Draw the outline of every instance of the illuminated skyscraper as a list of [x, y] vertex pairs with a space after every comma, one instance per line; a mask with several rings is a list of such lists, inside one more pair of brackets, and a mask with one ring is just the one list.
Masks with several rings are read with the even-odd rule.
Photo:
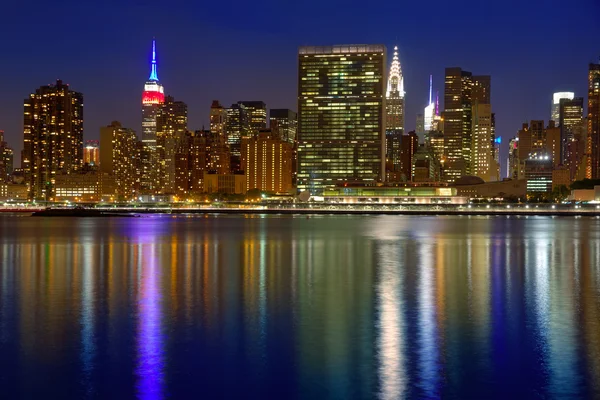
[[382, 45], [338, 45], [332, 46], [300, 47], [299, 52], [299, 88], [298, 92], [299, 110], [298, 190], [319, 194], [324, 190], [349, 181], [360, 181], [367, 184], [382, 181], [385, 174], [385, 87], [386, 48]]
[[246, 108], [249, 127], [252, 134], [254, 135], [258, 134], [259, 131], [267, 128], [267, 111], [266, 104], [261, 101], [239, 101], [238, 104], [242, 105]]
[[572, 92], [557, 92], [553, 94], [553, 98], [551, 112], [551, 120], [555, 122], [556, 126], [558, 126], [560, 122], [560, 103], [561, 99], [573, 100], [575, 94]]
[[401, 170], [403, 177], [408, 181], [412, 181], [413, 175], [414, 160], [414, 156], [418, 149], [419, 145], [419, 140], [417, 134], [413, 131], [411, 131], [403, 135], [400, 155], [401, 161]]
[[213, 100], [210, 111], [210, 131], [220, 136], [226, 137], [227, 110], [223, 107], [218, 100]]
[[472, 106], [472, 147], [471, 151], [472, 155], [472, 175], [477, 176], [487, 182], [492, 180], [493, 161], [492, 144], [493, 146], [492, 133], [492, 116], [490, 104], [477, 104]]
[[241, 103], [233, 104], [227, 110], [227, 122], [226, 127], [227, 137], [227, 141], [230, 147], [231, 155], [231, 163], [232, 172], [239, 172], [241, 169], [241, 139], [250, 135], [251, 131], [248, 112], [247, 108]]
[[297, 180], [297, 138], [298, 122], [297, 113], [288, 109], [270, 109], [270, 128], [275, 136], [291, 144], [293, 153], [292, 168], [292, 185], [296, 186]]
[[444, 113], [445, 161], [444, 172], [446, 181], [453, 182], [461, 176], [473, 174], [473, 157], [472, 153], [473, 143], [473, 135], [472, 110], [474, 104], [490, 104], [491, 92], [491, 76], [473, 76], [471, 72], [464, 71], [460, 68], [446, 68], [445, 79], [445, 108]]
[[171, 96], [167, 96], [164, 103], [159, 106], [156, 115], [156, 149], [158, 157], [159, 177], [159, 183], [158, 190], [163, 193], [168, 193], [170, 194], [175, 192], [175, 155], [177, 148], [182, 142], [187, 131], [187, 106], [185, 102], [177, 101]]
[[587, 158], [586, 177], [590, 179], [600, 179], [600, 61], [597, 65], [592, 63], [589, 65], [588, 86], [588, 107], [587, 130], [587, 147], [586, 152]]
[[0, 130], [0, 183], [8, 182], [10, 177], [13, 172], [13, 168], [14, 154], [13, 149], [9, 147], [7, 142], [5, 142], [4, 137], [4, 131]]
[[229, 149], [224, 136], [212, 131], [200, 130], [202, 131], [187, 132], [183, 141], [183, 145], [179, 146], [175, 156], [176, 160], [175, 167], [176, 174], [175, 183], [175, 193], [182, 198], [192, 198], [199, 195], [205, 191], [205, 185], [204, 174], [208, 173], [222, 175], [226, 175], [230, 173], [230, 156]]
[[430, 75], [429, 96], [429, 101], [427, 105], [424, 110], [424, 132], [428, 132], [433, 130], [433, 125], [434, 119], [436, 112], [436, 106], [433, 101], [432, 92], [432, 75]]
[[559, 120], [558, 125], [560, 130], [561, 144], [560, 163], [566, 165], [573, 159], [569, 153], [569, 143], [577, 140], [581, 140], [585, 138], [585, 132], [586, 128], [584, 124], [583, 112], [584, 110], [584, 99], [580, 97], [575, 97], [572, 99], [561, 99], [559, 106]]
[[100, 128], [100, 170], [102, 174], [107, 174], [113, 178], [115, 183], [114, 193], [105, 193], [116, 196], [114, 200], [123, 201], [133, 199], [136, 195], [137, 174], [136, 161], [138, 157], [137, 135], [133, 130], [122, 127], [121, 122], [114, 121], [108, 126]]
[[297, 113], [288, 109], [270, 109], [270, 128], [274, 134], [283, 140], [293, 144], [297, 138], [297, 128], [298, 122], [297, 117]]
[[518, 151], [519, 142], [519, 138], [513, 137], [509, 142], [508, 154], [507, 163], [507, 178], [514, 179], [519, 179], [519, 171], [520, 167]]
[[159, 187], [159, 175], [157, 145], [157, 114], [161, 104], [165, 101], [164, 89], [158, 78], [157, 68], [156, 47], [156, 43], [153, 39], [152, 46], [151, 73], [148, 80], [145, 84], [142, 99], [142, 141], [148, 156], [144, 158], [142, 177], [141, 184], [143, 193], [154, 193]]
[[398, 55], [397, 45], [394, 49], [394, 53], [388, 77], [386, 96], [386, 129], [385, 133], [386, 141], [386, 169], [390, 171], [400, 171], [401, 165], [400, 156], [402, 136], [404, 132], [404, 104], [405, 100], [404, 81]]
[[83, 163], [93, 166], [97, 166], [99, 163], [99, 141], [95, 140], [86, 140], [84, 147], [84, 152], [83, 154], [84, 158]]
[[80, 168], [83, 164], [83, 94], [70, 90], [69, 86], [59, 80], [53, 85], [42, 86], [29, 96], [24, 102], [24, 147], [22, 155], [22, 163], [28, 187], [30, 199], [53, 200], [55, 179], [57, 173], [68, 174]]

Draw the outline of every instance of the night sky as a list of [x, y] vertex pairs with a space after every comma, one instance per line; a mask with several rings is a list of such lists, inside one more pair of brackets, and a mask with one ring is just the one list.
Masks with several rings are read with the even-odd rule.
[[434, 87], [443, 99], [443, 75], [445, 66], [459, 66], [476, 74], [492, 74], [492, 107], [496, 115], [497, 131], [505, 140], [513, 136], [523, 122], [532, 119], [549, 119], [552, 92], [571, 91], [587, 99], [586, 89], [588, 63], [600, 57], [600, 0], [557, 1], [553, 0], [371, 1], [306, 0], [298, 1], [200, 1], [114, 0], [94, 1], [67, 0], [41, 1], [2, 0], [0, 4], [0, 73], [4, 81], [0, 93], [0, 129], [5, 130], [10, 145], [18, 151], [22, 148], [22, 101], [37, 87], [61, 79], [84, 94], [85, 139], [97, 139], [100, 127], [116, 119], [139, 132], [141, 123], [141, 94], [148, 72], [152, 36], [156, 36], [159, 62], [159, 77], [169, 94], [189, 105], [189, 128], [193, 130], [208, 126], [208, 112], [212, 99], [218, 99], [225, 107], [239, 100], [264, 100], [269, 108], [297, 108], [297, 46], [360, 43], [384, 43], [390, 52], [395, 44], [399, 46], [407, 96], [406, 129], [414, 130], [416, 116], [426, 104], [428, 93], [428, 74], [434, 74]]

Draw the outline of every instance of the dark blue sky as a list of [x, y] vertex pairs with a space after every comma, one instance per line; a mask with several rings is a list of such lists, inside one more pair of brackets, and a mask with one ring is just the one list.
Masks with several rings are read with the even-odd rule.
[[552, 0], [374, 1], [354, 2], [334, 0], [196, 1], [119, 0], [89, 1], [69, 0], [39, 1], [3, 0], [0, 4], [0, 73], [4, 80], [0, 93], [0, 128], [6, 131], [10, 144], [17, 150], [22, 149], [22, 102], [33, 89], [60, 78], [85, 95], [85, 139], [97, 138], [100, 126], [118, 120], [139, 132], [141, 91], [149, 72], [148, 62], [151, 38], [156, 36], [159, 55], [159, 76], [168, 93], [189, 104], [189, 129], [200, 129], [207, 121], [211, 99], [218, 99], [226, 106], [239, 100], [264, 100], [269, 108], [296, 108], [297, 78], [297, 48], [301, 45], [360, 43], [385, 43], [389, 49], [398, 43], [407, 94], [407, 129], [414, 129], [416, 116], [426, 104], [428, 93], [428, 75], [433, 73], [435, 89], [443, 96], [443, 73], [446, 66], [459, 66], [475, 74], [492, 74], [492, 106], [497, 118], [497, 131], [505, 140], [514, 135], [524, 120], [549, 118], [551, 95], [554, 91], [571, 90], [585, 98], [588, 63], [600, 57], [600, 0]]

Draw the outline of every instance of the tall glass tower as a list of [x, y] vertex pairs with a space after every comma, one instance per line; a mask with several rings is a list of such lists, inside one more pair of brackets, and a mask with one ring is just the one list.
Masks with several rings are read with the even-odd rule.
[[299, 112], [298, 173], [298, 190], [303, 191], [307, 190], [314, 194], [321, 194], [324, 190], [349, 182], [358, 182], [370, 184], [383, 180], [385, 169], [385, 84], [386, 50], [384, 45], [337, 45], [333, 46], [303, 47], [299, 48], [299, 73], [298, 108]]

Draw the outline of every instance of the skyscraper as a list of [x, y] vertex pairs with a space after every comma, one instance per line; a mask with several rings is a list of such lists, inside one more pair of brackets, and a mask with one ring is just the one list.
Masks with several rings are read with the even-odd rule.
[[472, 175], [477, 176], [487, 182], [496, 180], [495, 161], [493, 157], [493, 143], [491, 104], [483, 104], [475, 103], [472, 108], [472, 146], [471, 150], [472, 158]]
[[296, 186], [297, 180], [297, 152], [298, 148], [297, 143], [298, 118], [296, 112], [288, 109], [270, 109], [270, 129], [275, 136], [291, 144], [292, 146], [293, 157], [291, 166], [292, 170], [292, 185]]
[[175, 189], [175, 155], [177, 148], [181, 143], [187, 131], [187, 106], [185, 102], [177, 101], [171, 96], [167, 96], [164, 103], [159, 105], [156, 115], [156, 149], [158, 158], [159, 176], [159, 183], [158, 190], [164, 193], [174, 193]]
[[231, 155], [231, 164], [232, 172], [237, 172], [241, 171], [241, 139], [250, 135], [251, 130], [249, 122], [249, 117], [247, 108], [241, 103], [233, 104], [227, 110], [227, 116], [226, 133], [227, 141], [230, 147]]
[[390, 171], [400, 171], [400, 160], [401, 142], [404, 129], [405, 100], [404, 81], [401, 67], [398, 56], [398, 46], [394, 47], [394, 53], [388, 77], [386, 96], [386, 128], [385, 132], [386, 144], [386, 169]]
[[288, 109], [270, 109], [270, 128], [274, 134], [283, 140], [293, 144], [297, 138], [297, 129], [298, 122], [297, 117], [297, 113]]
[[177, 148], [175, 168], [176, 172], [175, 185], [175, 193], [180, 196], [188, 198], [199, 195], [205, 191], [205, 182], [204, 177], [205, 173], [221, 175], [228, 175], [230, 172], [230, 157], [229, 148], [225, 140], [225, 136], [213, 131], [200, 130], [193, 132], [187, 132], [182, 145]]
[[53, 200], [55, 179], [58, 172], [67, 174], [80, 168], [83, 163], [83, 94], [70, 90], [69, 86], [59, 80], [53, 85], [42, 86], [29, 96], [24, 102], [24, 147], [22, 155], [22, 162], [30, 199]]
[[600, 179], [600, 60], [598, 64], [589, 64], [588, 87], [588, 97], [587, 140], [587, 147], [586, 152], [587, 158], [586, 177], [590, 179]]
[[418, 137], [423, 139], [424, 142], [425, 140], [425, 127], [424, 114], [420, 113], [416, 115], [416, 133]]
[[519, 179], [519, 167], [520, 169], [519, 160], [518, 150], [519, 142], [519, 138], [513, 137], [509, 142], [508, 154], [507, 165], [507, 178], [514, 179]]
[[419, 147], [419, 140], [417, 134], [413, 131], [411, 131], [403, 135], [401, 147], [401, 152], [400, 156], [401, 160], [401, 170], [403, 177], [408, 181], [412, 181], [413, 179], [414, 156], [417, 151]]
[[7, 142], [4, 139], [4, 131], [0, 129], [0, 184], [8, 181], [13, 172], [13, 168], [14, 154], [13, 149], [9, 147]]
[[110, 175], [114, 180], [115, 186], [115, 192], [109, 195], [116, 195], [116, 199], [120, 201], [129, 200], [136, 196], [137, 173], [136, 162], [138, 155], [137, 136], [133, 130], [122, 127], [121, 123], [117, 121], [113, 121], [110, 125], [100, 128], [100, 169], [101, 173]]
[[218, 100], [213, 100], [210, 110], [210, 131], [215, 133], [221, 136], [226, 137], [227, 110], [223, 107]]
[[142, 183], [142, 191], [146, 193], [154, 193], [159, 187], [159, 177], [157, 145], [157, 114], [161, 104], [165, 102], [164, 88], [158, 80], [156, 50], [156, 43], [153, 38], [152, 45], [152, 50], [151, 69], [149, 79], [145, 84], [142, 99], [142, 140], [147, 156], [143, 158], [143, 163], [142, 167], [143, 171], [141, 185]]
[[266, 104], [262, 101], [239, 101], [238, 104], [243, 105], [246, 109], [248, 118], [248, 122], [251, 133], [255, 135], [258, 134], [259, 131], [267, 128], [267, 111]]
[[330, 46], [300, 47], [299, 52], [299, 85], [298, 96], [299, 108], [298, 190], [308, 190], [314, 194], [348, 181], [360, 181], [368, 184], [383, 180], [385, 169], [385, 82], [386, 50], [384, 45], [337, 45]]
[[464, 71], [460, 68], [453, 68], [446, 68], [445, 79], [445, 101], [444, 120], [445, 154], [446, 162], [444, 172], [446, 181], [452, 182], [461, 176], [473, 174], [472, 144], [473, 136], [472, 111], [474, 102], [478, 104], [490, 104], [491, 94], [491, 76], [473, 76], [471, 72]]
[[562, 148], [561, 133], [561, 129], [550, 119], [549, 124], [546, 128], [545, 133], [545, 153], [551, 158], [553, 167], [555, 168], [561, 165], [561, 154]]
[[573, 100], [574, 96], [574, 92], [557, 92], [553, 94], [552, 106], [551, 111], [551, 120], [558, 126], [560, 122], [560, 103], [561, 99]]
[[569, 143], [574, 141], [583, 139], [585, 130], [583, 115], [584, 105], [584, 99], [580, 97], [575, 97], [572, 99], [561, 99], [559, 106], [559, 120], [558, 125], [560, 130], [561, 140], [561, 144], [560, 163], [567, 165], [572, 156], [569, 153]]
[[433, 124], [436, 111], [436, 106], [433, 101], [432, 92], [432, 75], [430, 75], [429, 88], [429, 101], [427, 105], [424, 110], [424, 132], [430, 132], [433, 128]]

